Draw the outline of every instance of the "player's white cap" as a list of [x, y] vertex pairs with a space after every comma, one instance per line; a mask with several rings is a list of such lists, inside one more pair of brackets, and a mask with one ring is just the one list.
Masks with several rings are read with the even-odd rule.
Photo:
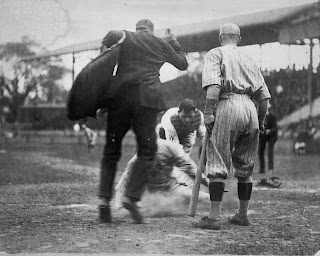
[[221, 26], [219, 35], [225, 34], [229, 34], [240, 35], [240, 29], [236, 24], [232, 23], [227, 23]]

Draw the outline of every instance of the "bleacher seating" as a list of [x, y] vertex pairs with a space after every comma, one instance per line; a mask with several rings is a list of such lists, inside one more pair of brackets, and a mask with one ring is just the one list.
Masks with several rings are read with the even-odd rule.
[[[305, 69], [297, 71], [290, 69], [283, 69], [279, 71], [264, 72], [265, 80], [268, 86], [272, 96], [271, 102], [275, 107], [278, 120], [290, 114], [296, 110], [309, 103], [309, 99], [308, 88], [309, 71]], [[319, 96], [319, 88], [317, 88], [317, 82], [319, 79], [319, 73], [315, 73], [312, 78], [313, 90], [313, 98]]]

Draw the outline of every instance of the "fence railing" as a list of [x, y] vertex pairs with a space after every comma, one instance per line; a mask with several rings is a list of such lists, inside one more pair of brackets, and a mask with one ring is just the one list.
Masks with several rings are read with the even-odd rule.
[[[15, 143], [65, 143], [82, 144], [86, 144], [87, 140], [85, 135], [83, 131], [75, 132], [71, 130], [67, 130], [63, 131], [22, 131], [17, 134], [13, 134], [12, 132], [2, 132], [0, 135], [0, 143], [8, 144]], [[95, 131], [97, 134], [96, 145], [103, 145], [105, 142], [105, 131]], [[123, 140], [127, 143], [135, 143], [134, 135], [132, 131], [129, 131]]]

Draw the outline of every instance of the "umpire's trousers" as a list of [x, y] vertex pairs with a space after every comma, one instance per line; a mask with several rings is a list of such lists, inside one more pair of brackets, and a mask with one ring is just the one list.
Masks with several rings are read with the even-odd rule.
[[149, 108], [140, 106], [139, 85], [128, 85], [123, 87], [116, 97], [108, 113], [106, 128], [106, 141], [101, 162], [100, 182], [99, 191], [99, 196], [111, 199], [113, 195], [114, 183], [117, 168], [117, 164], [121, 156], [122, 139], [127, 134], [128, 130], [132, 128], [136, 136], [137, 145], [138, 149], [137, 153], [138, 159], [133, 167], [133, 171], [127, 186], [126, 195], [138, 202], [145, 188], [147, 181], [147, 172], [152, 166], [157, 148], [156, 143], [156, 136], [155, 131], [158, 109]]
[[275, 144], [277, 140], [277, 135], [270, 135], [260, 134], [259, 139], [258, 155], [259, 157], [260, 168], [259, 172], [262, 173], [266, 172], [265, 171], [265, 152], [266, 144], [268, 144], [268, 168], [269, 170], [273, 170], [274, 168], [274, 150]]

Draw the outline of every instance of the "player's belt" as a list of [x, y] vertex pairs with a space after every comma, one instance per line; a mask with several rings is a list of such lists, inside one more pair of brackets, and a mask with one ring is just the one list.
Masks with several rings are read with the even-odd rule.
[[245, 94], [241, 94], [232, 92], [222, 92], [224, 93], [220, 93], [219, 98], [220, 99], [227, 99], [231, 98], [236, 99], [250, 99], [249, 95]]

